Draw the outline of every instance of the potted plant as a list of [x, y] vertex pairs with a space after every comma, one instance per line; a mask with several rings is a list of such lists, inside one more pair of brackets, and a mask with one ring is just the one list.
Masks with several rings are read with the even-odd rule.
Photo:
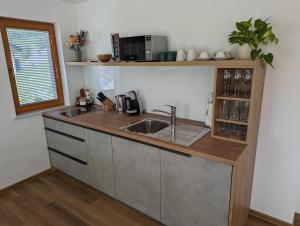
[[73, 61], [77, 62], [81, 62], [82, 60], [82, 48], [86, 45], [87, 41], [87, 36], [88, 32], [83, 30], [80, 30], [80, 31], [73, 34], [69, 36], [69, 39], [67, 44], [72, 51], [73, 49]]
[[237, 21], [236, 26], [237, 30], [232, 32], [229, 36], [229, 44], [239, 44], [239, 59], [251, 59], [253, 60], [260, 59], [264, 61], [268, 64], [273, 67], [272, 63], [273, 61], [273, 53], [264, 53], [261, 47], [263, 45], [267, 45], [271, 43], [278, 44], [279, 40], [273, 32], [271, 24], [266, 20], [256, 19], [252, 24], [252, 18], [248, 19], [250, 20], [238, 22]]

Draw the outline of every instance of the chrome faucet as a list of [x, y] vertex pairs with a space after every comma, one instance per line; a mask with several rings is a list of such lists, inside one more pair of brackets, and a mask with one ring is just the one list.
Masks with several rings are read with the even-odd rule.
[[169, 112], [161, 110], [153, 109], [152, 112], [158, 112], [166, 114], [171, 116], [171, 136], [172, 142], [174, 142], [176, 138], [176, 107], [171, 105], [165, 105], [171, 108], [171, 112]]

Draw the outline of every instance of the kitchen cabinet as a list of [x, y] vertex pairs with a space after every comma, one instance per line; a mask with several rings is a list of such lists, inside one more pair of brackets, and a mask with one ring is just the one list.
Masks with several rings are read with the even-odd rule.
[[[133, 141], [123, 133], [122, 138], [118, 137], [120, 130], [115, 133], [110, 127], [111, 135], [101, 128], [95, 130], [95, 126], [101, 122], [101, 126], [106, 125], [104, 121], [99, 121], [99, 112], [97, 112], [95, 124], [91, 127], [92, 119], [85, 123], [86, 127], [82, 127], [75, 117], [73, 123], [45, 117], [45, 128], [47, 136], [49, 152], [52, 166], [86, 183], [128, 205], [167, 225], [178, 226], [238, 226], [245, 225], [248, 217], [248, 208], [250, 201], [251, 179], [254, 166], [252, 160], [255, 153], [251, 144], [228, 143], [219, 139], [211, 139], [206, 136], [199, 141], [197, 145], [191, 148], [193, 155], [188, 152], [177, 151], [178, 145], [169, 145], [170, 149], [159, 148], [140, 142], [137, 134]], [[203, 149], [208, 157], [198, 155]], [[232, 157], [236, 152], [240, 153], [238, 157]]]
[[150, 216], [155, 219], [160, 220], [160, 150], [151, 146], [116, 137], [112, 137], [112, 141], [114, 165], [115, 185], [115, 191], [117, 199], [138, 210]]
[[230, 201], [231, 179], [232, 167], [227, 165], [196, 157], [189, 157], [161, 150], [161, 222], [167, 225], [178, 226], [227, 226], [229, 223], [229, 211]]
[[85, 129], [85, 141], [87, 153], [88, 168], [89, 174], [89, 181], [90, 185], [103, 192], [111, 196], [115, 197], [113, 164], [112, 149], [111, 141], [112, 137], [109, 135], [99, 132], [87, 129]]

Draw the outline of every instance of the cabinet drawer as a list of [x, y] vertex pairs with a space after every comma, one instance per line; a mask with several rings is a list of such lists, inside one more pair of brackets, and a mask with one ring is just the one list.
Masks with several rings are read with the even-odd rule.
[[49, 147], [66, 154], [83, 161], [86, 162], [87, 160], [85, 146], [84, 142], [65, 136], [51, 131], [46, 130], [46, 134], [47, 138], [48, 146]]
[[49, 150], [51, 162], [51, 165], [55, 168], [62, 171], [67, 174], [83, 182], [88, 183], [88, 170], [87, 165], [85, 165], [83, 164], [68, 158], [60, 154], [53, 151]]
[[81, 139], [84, 139], [84, 129], [82, 128], [81, 127], [66, 123], [60, 121], [47, 118], [44, 117], [44, 123], [45, 127], [54, 130], [59, 131], [59, 132], [67, 134]]

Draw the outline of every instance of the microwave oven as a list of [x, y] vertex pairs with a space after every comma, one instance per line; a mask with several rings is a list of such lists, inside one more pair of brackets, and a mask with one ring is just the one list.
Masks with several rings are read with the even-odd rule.
[[119, 39], [120, 59], [122, 61], [157, 61], [159, 60], [160, 52], [166, 52], [167, 50], [167, 38], [163, 36], [147, 35], [142, 35], [144, 36], [124, 37]]

